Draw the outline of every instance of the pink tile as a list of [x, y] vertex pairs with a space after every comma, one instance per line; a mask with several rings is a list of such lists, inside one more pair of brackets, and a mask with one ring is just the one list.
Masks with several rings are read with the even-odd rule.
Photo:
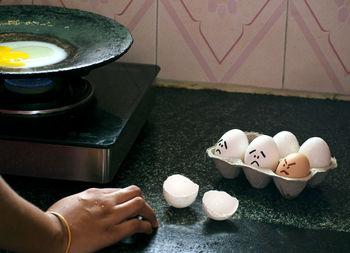
[[120, 60], [128, 62], [149, 63], [154, 64], [156, 61], [156, 30], [157, 8], [157, 1], [153, 0], [117, 0], [119, 1], [111, 0], [78, 0], [74, 1], [68, 0], [35, 0], [35, 4], [53, 5], [84, 10], [97, 13], [114, 19], [128, 28], [134, 39], [134, 43], [131, 48]]
[[[289, 5], [288, 26], [286, 54], [285, 82], [284, 87], [288, 89], [313, 91], [318, 92], [327, 92], [341, 94], [350, 94], [350, 50], [348, 49], [350, 44], [350, 28], [349, 1], [327, 0], [329, 1], [309, 0], [291, 0]], [[344, 15], [345, 7], [347, 11]]]
[[0, 0], [0, 5], [30, 5], [32, 4], [32, 0]]
[[61, 0], [33, 0], [33, 4], [38, 5], [46, 5], [57, 6], [62, 7], [63, 3]]
[[287, 1], [283, 0], [246, 1], [228, 0], [224, 1], [216, 0], [180, 0], [176, 1], [160, 0], [159, 6], [158, 41], [158, 63], [162, 69], [159, 78], [179, 80], [198, 81], [221, 83], [229, 83], [277, 88], [281, 88], [282, 82], [285, 28]]

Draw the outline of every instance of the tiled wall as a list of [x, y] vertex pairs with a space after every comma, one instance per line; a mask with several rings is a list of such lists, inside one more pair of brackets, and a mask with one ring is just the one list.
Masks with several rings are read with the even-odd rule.
[[350, 95], [350, 17], [350, 0], [73, 0], [2, 0], [0, 4], [29, 3], [61, 6], [69, 8], [77, 8], [94, 12], [113, 18], [128, 27], [136, 41], [129, 52], [120, 61], [158, 64], [162, 68], [158, 78], [169, 80], [188, 81], [216, 85], [227, 84], [284, 90], [293, 90]]

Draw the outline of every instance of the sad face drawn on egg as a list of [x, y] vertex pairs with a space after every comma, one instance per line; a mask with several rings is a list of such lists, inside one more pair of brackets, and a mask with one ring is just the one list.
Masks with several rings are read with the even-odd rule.
[[217, 144], [215, 151], [216, 153], [221, 154], [222, 154], [221, 149], [224, 148], [227, 150], [228, 149], [227, 142], [225, 140], [221, 139], [220, 139]]
[[279, 157], [279, 153], [277, 145], [274, 141], [272, 137], [266, 135], [262, 135], [255, 138], [249, 145], [245, 153], [244, 160], [245, 163], [254, 167], [261, 168], [271, 169], [271, 170], [275, 171], [278, 163]]
[[238, 129], [232, 129], [228, 131], [219, 139], [219, 140], [216, 145], [215, 150], [215, 154], [222, 157], [230, 158], [243, 159], [244, 154], [248, 145], [248, 139], [244, 132]]
[[262, 151], [261, 150], [259, 155], [259, 150], [258, 152], [255, 148], [254, 150], [250, 151], [249, 154], [250, 155], [255, 159], [249, 164], [254, 165], [254, 164], [257, 165], [259, 168], [260, 166], [259, 161], [260, 157], [260, 153], [262, 157], [265, 158], [266, 158], [266, 156], [264, 152]]

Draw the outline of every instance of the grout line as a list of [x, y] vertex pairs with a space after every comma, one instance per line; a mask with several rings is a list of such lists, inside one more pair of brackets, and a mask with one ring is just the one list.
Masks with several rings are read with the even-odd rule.
[[289, 8], [289, 1], [291, 0], [287, 0], [286, 15], [285, 31], [284, 46], [283, 61], [282, 78], [282, 89], [286, 88], [285, 87], [285, 75], [286, 63], [286, 59], [287, 41], [288, 26]]
[[155, 30], [156, 30], [155, 34], [156, 38], [155, 45], [155, 64], [158, 65], [158, 41], [159, 37], [158, 39], [159, 23], [159, 1], [161, 0], [157, 0], [156, 3], [156, 25]]

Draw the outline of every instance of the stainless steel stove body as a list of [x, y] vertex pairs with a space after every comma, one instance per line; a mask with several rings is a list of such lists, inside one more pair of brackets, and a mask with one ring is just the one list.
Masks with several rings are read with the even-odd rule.
[[87, 105], [71, 112], [52, 116], [38, 117], [34, 116], [24, 117], [0, 117], [0, 173], [16, 175], [105, 183], [112, 180], [146, 120], [152, 104], [152, 85], [159, 71], [159, 67], [154, 65], [130, 64], [114, 62], [92, 71], [86, 78], [93, 88], [94, 92], [94, 100]]

